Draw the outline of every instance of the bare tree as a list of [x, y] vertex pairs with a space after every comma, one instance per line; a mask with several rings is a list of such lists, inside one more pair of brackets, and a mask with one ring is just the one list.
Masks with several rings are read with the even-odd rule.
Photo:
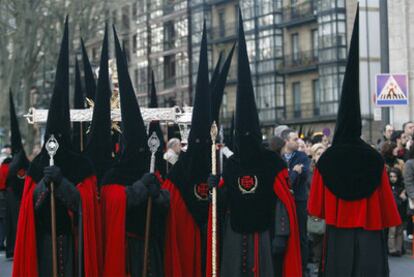
[[[8, 107], [7, 94], [10, 88], [14, 91], [21, 110], [27, 111], [30, 105], [30, 90], [35, 84], [37, 78], [42, 75], [39, 69], [42, 64], [43, 70], [54, 70], [58, 53], [59, 45], [63, 30], [65, 16], [69, 14], [72, 46], [74, 50], [74, 41], [79, 41], [78, 37], [82, 36], [86, 39], [102, 28], [102, 24], [105, 20], [106, 1], [98, 0], [8, 0], [0, 0], [0, 50], [0, 127], [8, 127]], [[33, 144], [32, 127], [22, 124], [21, 129], [26, 136], [26, 140], [30, 148]]]

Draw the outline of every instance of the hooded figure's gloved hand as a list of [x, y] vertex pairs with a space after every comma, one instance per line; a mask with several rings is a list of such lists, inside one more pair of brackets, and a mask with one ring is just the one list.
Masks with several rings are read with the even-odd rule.
[[207, 180], [208, 185], [210, 190], [214, 189], [212, 188], [217, 188], [220, 180], [219, 176], [211, 174], [210, 174]]
[[49, 167], [45, 167], [43, 171], [44, 175], [44, 180], [47, 184], [51, 182], [54, 182], [54, 184], [58, 185], [62, 182], [63, 176], [61, 170], [58, 166], [47, 166]]
[[160, 193], [160, 188], [161, 184], [160, 183], [155, 175], [150, 173], [147, 173], [143, 175], [139, 181], [140, 182], [142, 182], [147, 189], [148, 191], [148, 195], [154, 199], [158, 197]]

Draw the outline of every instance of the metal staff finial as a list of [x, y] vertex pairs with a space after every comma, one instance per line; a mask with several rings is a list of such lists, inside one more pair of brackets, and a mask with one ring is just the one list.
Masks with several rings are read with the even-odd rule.
[[52, 133], [46, 143], [45, 147], [47, 151], [50, 158], [50, 160], [49, 165], [52, 166], [54, 165], [54, 155], [56, 154], [59, 147], [59, 143], [58, 142], [54, 136]]

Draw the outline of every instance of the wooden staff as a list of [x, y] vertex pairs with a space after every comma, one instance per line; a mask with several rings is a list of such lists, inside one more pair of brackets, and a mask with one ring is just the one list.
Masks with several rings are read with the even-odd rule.
[[[78, 243], [78, 276], [81, 277], [83, 276], [83, 216], [82, 205], [82, 201], [80, 201], [79, 203], [78, 216], [79, 214], [78, 227], [78, 238], [79, 236]], [[83, 122], [80, 122], [79, 127], [80, 125], [80, 150], [82, 153], [84, 149], [83, 130]]]
[[[57, 254], [56, 227], [56, 219], [55, 204], [54, 187], [54, 183], [50, 181], [50, 193], [51, 215], [51, 227], [52, 249], [52, 263], [53, 277], [57, 277], [58, 275], [57, 260]], [[59, 148], [59, 145], [53, 134], [52, 134], [48, 140], [46, 144], [46, 149], [48, 153], [50, 158], [49, 162], [49, 166], [54, 166], [54, 158], [53, 158], [56, 153], [58, 148]]]
[[[216, 266], [217, 258], [217, 203], [217, 192], [215, 186], [212, 190], [212, 276], [215, 277], [217, 276], [217, 264]], [[212, 175], [217, 175], [216, 154], [216, 139], [218, 131], [217, 126], [215, 120], [211, 127], [210, 133], [212, 142], [211, 154], [212, 166]]]
[[[148, 197], [147, 208], [146, 218], [145, 235], [144, 248], [143, 271], [142, 276], [145, 277], [147, 276], [148, 266], [148, 262], [149, 242], [150, 226], [151, 222], [152, 204], [152, 197], [150, 196]], [[151, 153], [150, 172], [150, 173], [154, 173], [155, 171], [155, 159], [156, 161], [155, 155], [160, 145], [160, 141], [155, 132], [153, 132], [148, 141], [148, 145]]]

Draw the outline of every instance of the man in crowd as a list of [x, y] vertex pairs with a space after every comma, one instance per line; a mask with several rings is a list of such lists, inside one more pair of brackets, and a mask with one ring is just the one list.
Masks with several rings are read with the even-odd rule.
[[397, 158], [401, 159], [405, 162], [407, 159], [407, 148], [406, 148], [409, 137], [403, 132], [405, 131], [398, 130], [396, 131], [394, 131], [391, 137], [391, 141], [394, 142], [397, 146], [396, 151], [395, 149]]
[[382, 138], [378, 140], [377, 145], [377, 149], [380, 151], [382, 147], [383, 144], [388, 141], [391, 141], [391, 137], [394, 131], [394, 127], [390, 124], [386, 124], [382, 130]]
[[163, 158], [168, 162], [169, 166], [170, 167], [174, 165], [177, 161], [181, 151], [181, 143], [179, 139], [177, 138], [172, 138], [168, 141], [167, 146], [167, 150], [164, 154]]
[[306, 272], [306, 266], [308, 259], [308, 248], [307, 223], [307, 210], [308, 190], [309, 186], [308, 181], [310, 162], [310, 160], [306, 154], [298, 150], [298, 133], [292, 129], [287, 129], [282, 132], [282, 137], [286, 142], [283, 156], [288, 165], [289, 175], [296, 205], [296, 210], [299, 226], [300, 239], [302, 263], [303, 272]]
[[402, 125], [402, 130], [403, 130], [405, 135], [406, 135], [408, 140], [410, 140], [414, 138], [414, 122], [410, 121], [406, 122]]

